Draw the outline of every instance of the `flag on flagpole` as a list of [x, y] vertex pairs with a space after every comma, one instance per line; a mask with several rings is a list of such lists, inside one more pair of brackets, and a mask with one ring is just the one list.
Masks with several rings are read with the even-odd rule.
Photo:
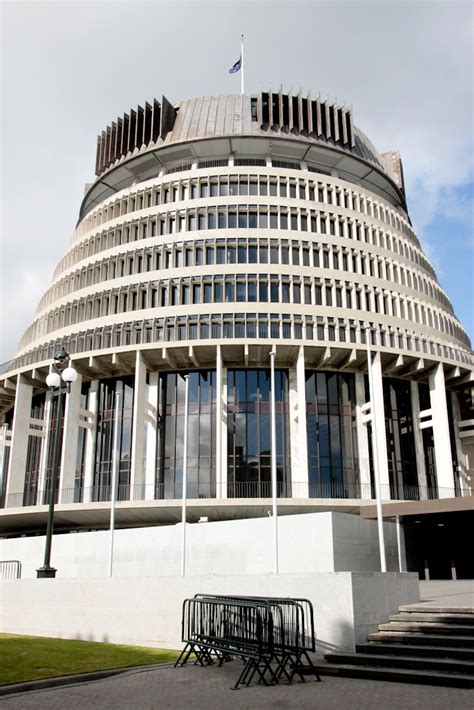
[[241, 69], [242, 63], [242, 57], [239, 57], [239, 60], [236, 62], [234, 64], [229, 70], [230, 75], [231, 74], [236, 73]]

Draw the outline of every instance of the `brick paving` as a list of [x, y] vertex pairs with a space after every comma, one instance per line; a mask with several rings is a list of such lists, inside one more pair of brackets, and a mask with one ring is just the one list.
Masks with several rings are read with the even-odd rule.
[[236, 661], [221, 668], [216, 666], [203, 668], [191, 665], [176, 670], [168, 666], [146, 670], [131, 670], [121, 675], [91, 682], [0, 697], [0, 709], [5, 710], [109, 710], [163, 710], [167, 708], [202, 710], [225, 707], [229, 710], [253, 710], [263, 708], [341, 710], [405, 710], [413, 708], [419, 710], [474, 709], [474, 690], [450, 688], [325, 676], [320, 683], [310, 678], [304, 683], [296, 682], [291, 686], [283, 684], [270, 687], [253, 684], [248, 688], [231, 690], [240, 668]]

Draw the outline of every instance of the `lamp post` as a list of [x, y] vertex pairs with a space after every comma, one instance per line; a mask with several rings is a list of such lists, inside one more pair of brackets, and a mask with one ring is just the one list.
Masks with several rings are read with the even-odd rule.
[[50, 389], [52, 398], [57, 397], [56, 419], [53, 446], [50, 487], [50, 494], [47, 527], [45, 548], [44, 563], [37, 571], [37, 578], [54, 578], [56, 574], [56, 569], [50, 566], [51, 547], [53, 530], [56, 482], [59, 475], [60, 463], [60, 447], [62, 404], [62, 396], [65, 392], [69, 392], [71, 384], [77, 380], [77, 373], [75, 369], [68, 366], [69, 360], [69, 355], [63, 347], [54, 357], [53, 366], [54, 370], [46, 377], [46, 383]]

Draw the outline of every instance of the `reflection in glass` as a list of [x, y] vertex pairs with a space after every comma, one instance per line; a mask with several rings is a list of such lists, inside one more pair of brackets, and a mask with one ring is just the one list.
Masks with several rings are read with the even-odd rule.
[[[200, 370], [189, 373], [188, 448], [187, 498], [207, 498], [216, 496], [215, 481], [215, 448], [216, 392], [215, 371]], [[184, 439], [185, 395], [185, 373], [170, 372], [159, 374], [159, 388], [155, 498], [180, 498], [182, 494], [182, 482]]]
[[118, 440], [118, 445], [120, 454], [117, 487], [117, 500], [130, 500], [130, 481], [132, 438], [134, 378], [129, 376], [115, 379], [102, 380], [99, 387], [98, 400], [97, 431], [92, 501], [107, 501], [111, 499], [113, 448], [115, 417], [116, 394], [121, 392], [119, 422], [120, 430]]
[[[271, 447], [270, 424], [270, 370], [228, 370], [227, 390], [228, 394], [227, 419], [228, 423], [228, 497], [271, 497]], [[278, 496], [283, 497], [291, 496], [290, 455], [288, 409], [288, 373], [283, 370], [275, 370], [276, 404], [277, 466]]]
[[306, 371], [307, 430], [310, 497], [343, 497], [356, 498], [360, 496], [355, 429], [355, 409], [354, 376], [350, 374], [341, 374], [329, 372], [316, 372]]

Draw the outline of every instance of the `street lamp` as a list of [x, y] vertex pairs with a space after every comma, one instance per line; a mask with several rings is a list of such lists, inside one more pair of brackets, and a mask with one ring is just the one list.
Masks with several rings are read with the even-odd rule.
[[69, 361], [69, 355], [63, 347], [54, 357], [53, 365], [54, 371], [50, 372], [46, 379], [46, 383], [50, 389], [52, 398], [57, 397], [56, 423], [55, 427], [51, 470], [50, 493], [45, 549], [44, 564], [37, 571], [37, 578], [54, 578], [56, 574], [56, 569], [50, 566], [51, 547], [53, 530], [55, 497], [56, 481], [59, 475], [60, 463], [60, 444], [62, 409], [62, 396], [65, 392], [69, 392], [71, 384], [77, 380], [77, 371], [68, 365]]

